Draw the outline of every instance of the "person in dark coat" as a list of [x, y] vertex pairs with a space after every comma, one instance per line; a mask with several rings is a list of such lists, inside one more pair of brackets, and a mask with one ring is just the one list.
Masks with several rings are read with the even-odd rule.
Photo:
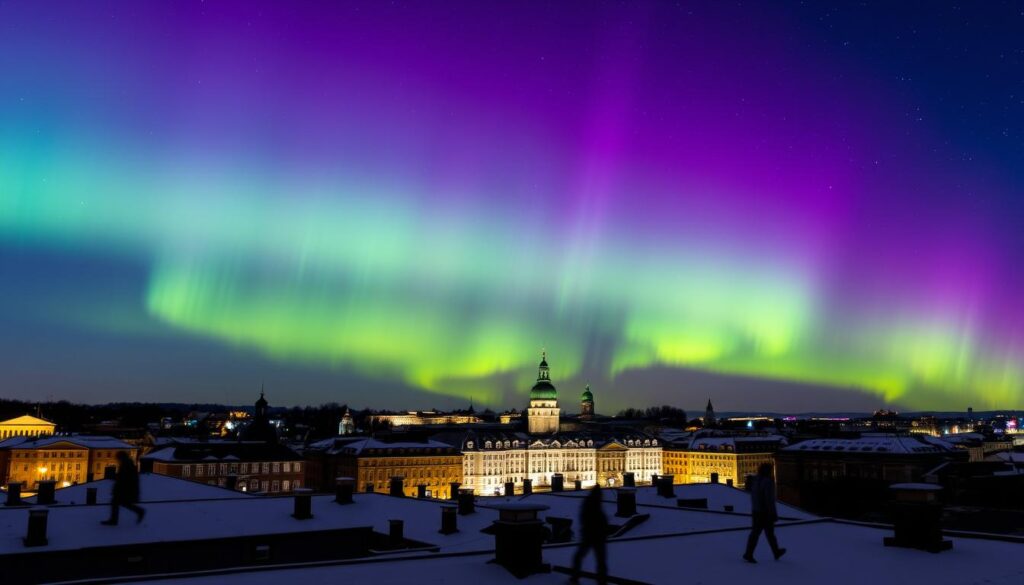
[[578, 582], [583, 559], [591, 548], [594, 552], [597, 562], [598, 582], [603, 585], [607, 582], [606, 543], [608, 531], [608, 522], [602, 507], [602, 491], [599, 485], [595, 485], [584, 499], [581, 509], [580, 522], [580, 543], [573, 559], [572, 583]]
[[122, 506], [134, 512], [137, 517], [137, 523], [140, 523], [145, 515], [145, 510], [137, 504], [140, 495], [138, 471], [127, 452], [121, 451], [117, 453], [118, 467], [112, 492], [110, 518], [101, 523], [105, 525], [117, 525], [119, 520], [119, 510]]
[[776, 504], [776, 493], [773, 475], [773, 467], [771, 463], [763, 463], [759, 468], [758, 473], [746, 486], [751, 493], [752, 513], [752, 529], [747, 541], [746, 549], [743, 559], [751, 563], [756, 563], [753, 555], [762, 530], [772, 550], [775, 559], [777, 560], [786, 553], [786, 548], [779, 548], [774, 532], [774, 525], [778, 518]]

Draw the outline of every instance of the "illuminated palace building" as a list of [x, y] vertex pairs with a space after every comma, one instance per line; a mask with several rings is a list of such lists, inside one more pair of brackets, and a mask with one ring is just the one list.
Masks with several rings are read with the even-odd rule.
[[118, 451], [126, 451], [135, 460], [137, 448], [111, 437], [75, 435], [42, 437], [16, 436], [0, 442], [0, 483], [21, 483], [24, 489], [34, 491], [41, 480], [53, 480], [61, 487], [92, 481], [103, 477], [107, 467], [117, 465], [116, 455]]
[[583, 430], [563, 432], [561, 411], [545, 355], [540, 363], [537, 381], [531, 390], [527, 425], [528, 433], [475, 431], [448, 433], [436, 437], [459, 448], [463, 454], [463, 486], [483, 496], [503, 493], [506, 484], [512, 484], [516, 492], [522, 492], [524, 480], [529, 480], [533, 488], [550, 489], [555, 475], [560, 473], [567, 488], [579, 481], [584, 488], [598, 484], [605, 486], [622, 485], [624, 474], [631, 471], [637, 483], [650, 482], [652, 475], [662, 473], [662, 448], [659, 440], [647, 434], [633, 430], [609, 429], [587, 424], [594, 415], [594, 396], [588, 387], [581, 396], [581, 415], [576, 426]]

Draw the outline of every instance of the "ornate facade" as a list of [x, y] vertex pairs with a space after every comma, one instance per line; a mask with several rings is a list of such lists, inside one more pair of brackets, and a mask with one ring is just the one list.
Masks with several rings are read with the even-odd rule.
[[[523, 479], [529, 479], [536, 490], [550, 489], [554, 474], [562, 474], [566, 488], [571, 488], [578, 479], [584, 487], [622, 485], [624, 473], [632, 472], [637, 483], [651, 482], [651, 475], [662, 473], [662, 445], [658, 439], [639, 431], [618, 429], [559, 432], [560, 411], [557, 401], [557, 392], [551, 381], [545, 354], [540, 363], [537, 382], [531, 390], [528, 414], [528, 433], [475, 431], [443, 433], [434, 437], [459, 449], [463, 455], [463, 486], [481, 495], [502, 495], [506, 483], [513, 483], [516, 493], [522, 493]], [[592, 414], [593, 396], [588, 387], [582, 396], [584, 403], [589, 399]]]

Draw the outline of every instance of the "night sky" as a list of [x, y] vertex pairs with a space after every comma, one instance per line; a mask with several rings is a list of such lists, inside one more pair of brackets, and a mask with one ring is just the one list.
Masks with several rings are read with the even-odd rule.
[[589, 381], [601, 412], [664, 402], [694, 409], [711, 397], [719, 410], [983, 409], [1024, 407], [1024, 3], [1018, 2], [419, 2], [64, 2], [0, 0], [0, 397], [32, 399], [252, 402], [263, 382], [273, 405], [336, 401], [375, 407], [523, 406], [543, 347], [562, 401], [571, 412]]

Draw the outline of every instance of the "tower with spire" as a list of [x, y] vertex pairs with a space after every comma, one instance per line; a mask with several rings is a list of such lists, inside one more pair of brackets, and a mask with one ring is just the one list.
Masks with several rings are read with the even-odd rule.
[[542, 359], [539, 365], [537, 380], [530, 392], [530, 405], [527, 412], [529, 433], [537, 435], [542, 434], [553, 434], [559, 431], [560, 410], [557, 401], [557, 392], [550, 379], [549, 367], [546, 358], [546, 352], [542, 352]]
[[715, 413], [710, 398], [709, 398], [706, 409], [703, 421], [703, 426], [707, 428], [715, 427], [716, 423]]
[[580, 420], [591, 420], [594, 416], [594, 400], [593, 393], [591, 392], [589, 384], [587, 384], [584, 391], [581, 395], [581, 399]]

